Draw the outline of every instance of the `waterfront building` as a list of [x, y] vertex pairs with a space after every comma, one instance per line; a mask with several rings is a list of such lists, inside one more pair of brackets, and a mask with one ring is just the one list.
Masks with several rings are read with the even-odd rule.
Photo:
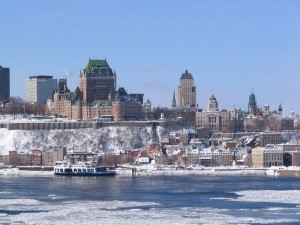
[[212, 166], [230, 166], [231, 164], [231, 153], [227, 150], [218, 146], [217, 148], [212, 150]]
[[82, 98], [85, 103], [91, 103], [96, 100], [109, 100], [109, 97], [113, 99], [114, 97], [113, 95], [116, 89], [116, 73], [112, 71], [106, 60], [97, 60], [99, 59], [93, 60], [89, 59], [88, 63], [85, 68], [80, 74], [80, 90], [82, 93]]
[[178, 88], [178, 107], [196, 107], [196, 87], [194, 84], [194, 80], [192, 74], [187, 71], [189, 70], [187, 70], [181, 75], [180, 82]]
[[201, 149], [200, 152], [200, 165], [205, 166], [212, 166], [212, 153], [211, 148], [203, 148], [205, 149]]
[[295, 166], [299, 167], [300, 165], [300, 150], [296, 150], [298, 151], [286, 151], [284, 154], [284, 165], [287, 166]]
[[25, 102], [31, 103], [35, 103], [39, 105], [44, 105], [48, 99], [52, 95], [54, 91], [57, 87], [57, 79], [53, 79], [53, 77], [51, 76], [31, 76], [26, 80], [25, 87]]
[[9, 68], [5, 68], [1, 66], [0, 67], [0, 101], [8, 101], [10, 97], [10, 70]]
[[66, 152], [66, 147], [55, 147], [50, 151], [43, 152], [42, 157], [42, 165], [45, 166], [55, 166], [57, 161], [61, 161], [65, 160]]
[[268, 145], [265, 147], [261, 147], [253, 148], [252, 151], [252, 165], [256, 167], [265, 167], [278, 166], [282, 166], [283, 164], [283, 151], [275, 146], [273, 145]]
[[218, 103], [213, 94], [208, 101], [208, 107], [202, 111], [197, 111], [196, 114], [196, 126], [199, 128], [207, 128], [211, 130], [212, 131], [226, 131], [229, 129], [230, 125], [230, 112], [226, 110], [219, 111], [218, 107]]
[[213, 167], [220, 166], [230, 166], [231, 164], [231, 158], [232, 160], [231, 153], [227, 150], [225, 149], [220, 146], [216, 147], [212, 147], [206, 148], [200, 150], [200, 164], [204, 166], [215, 166]]
[[243, 148], [241, 147], [237, 147], [233, 150], [232, 151], [232, 159], [235, 163], [236, 165], [240, 165], [251, 166], [252, 164], [252, 158], [250, 153], [251, 151], [251, 147], [247, 147]]
[[19, 153], [16, 151], [9, 151], [9, 165], [22, 166], [41, 166], [42, 164], [42, 155], [40, 150], [31, 150], [33, 151], [25, 152], [19, 152]]
[[190, 148], [192, 149], [188, 149], [187, 153], [188, 163], [190, 165], [199, 165], [200, 163], [200, 152], [199, 148]]

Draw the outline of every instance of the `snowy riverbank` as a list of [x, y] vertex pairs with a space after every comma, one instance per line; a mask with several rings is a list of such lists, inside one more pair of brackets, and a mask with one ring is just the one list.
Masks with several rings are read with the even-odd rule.
[[4, 176], [50, 176], [54, 175], [53, 171], [34, 171], [24, 170], [20, 170], [17, 168], [2, 168], [4, 169], [0, 169], [0, 177], [1, 175]]
[[156, 168], [150, 165], [145, 165], [147, 166], [143, 166], [128, 168], [119, 168], [116, 170], [118, 175], [132, 176], [132, 169], [136, 169], [135, 176], [174, 176], [195, 175], [226, 176], [243, 175], [252, 176], [250, 175], [261, 176], [266, 176], [266, 170], [262, 168], [250, 168], [228, 167], [189, 167], [185, 169], [177, 169], [173, 167]]
[[[132, 176], [133, 172], [133, 168], [136, 171], [134, 175], [137, 176], [179, 176], [192, 175], [196, 175], [223, 176], [232, 176], [236, 175], [255, 176], [266, 176], [266, 169], [248, 168], [226, 167], [220, 167], [200, 168], [200, 167], [184, 169], [168, 168], [170, 167], [161, 168], [157, 168], [150, 165], [146, 166], [141, 166], [121, 168], [117, 168], [116, 171], [119, 176]], [[36, 171], [20, 170], [17, 168], [7, 168], [3, 169], [0, 169], [0, 176], [54, 176], [53, 171]]]

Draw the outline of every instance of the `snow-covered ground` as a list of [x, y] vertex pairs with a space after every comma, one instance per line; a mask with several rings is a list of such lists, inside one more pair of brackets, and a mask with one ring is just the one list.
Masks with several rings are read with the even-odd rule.
[[30, 116], [26, 115], [25, 117], [22, 115], [19, 114], [14, 116], [12, 115], [0, 115], [0, 123], [25, 123], [44, 122], [75, 122], [74, 120], [70, 120], [65, 118], [44, 117], [38, 116]]

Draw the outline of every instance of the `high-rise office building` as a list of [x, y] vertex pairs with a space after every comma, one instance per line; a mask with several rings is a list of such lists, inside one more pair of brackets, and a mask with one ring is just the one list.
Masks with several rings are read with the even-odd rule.
[[181, 107], [195, 107], [196, 105], [196, 87], [194, 84], [194, 80], [192, 74], [190, 73], [186, 70], [181, 76], [180, 81], [178, 88], [178, 106]]
[[40, 105], [46, 104], [47, 100], [53, 93], [57, 88], [57, 79], [53, 79], [53, 77], [51, 76], [30, 76], [29, 79], [26, 79], [25, 90], [25, 101], [31, 103], [36, 103]]
[[10, 96], [10, 70], [9, 68], [5, 68], [1, 66], [0, 67], [0, 101], [7, 100], [9, 100]]
[[92, 60], [90, 59], [86, 67], [80, 75], [80, 89], [82, 93], [83, 101], [86, 103], [91, 103], [97, 100], [104, 100], [113, 99], [115, 94], [116, 86], [116, 73], [112, 71], [106, 60]]

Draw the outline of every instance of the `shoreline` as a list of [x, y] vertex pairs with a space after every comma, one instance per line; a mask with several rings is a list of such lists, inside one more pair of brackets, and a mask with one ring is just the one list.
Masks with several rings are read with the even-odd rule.
[[[179, 170], [173, 169], [159, 170], [137, 169], [136, 171], [136, 175], [133, 177], [144, 176], [184, 176], [188, 175], [203, 176], [266, 176], [266, 169], [220, 169], [216, 168], [210, 169], [196, 170], [198, 169], [186, 170]], [[117, 169], [116, 171], [118, 175], [125, 176], [132, 176], [132, 169], [126, 169], [120, 170]]]
[[[219, 167], [204, 169], [193, 169], [177, 170], [174, 168], [157, 169], [153, 168], [133, 167], [131, 168], [117, 168], [116, 170], [117, 176], [135, 177], [150, 176], [184, 176], [188, 175], [201, 176], [267, 176], [266, 168], [244, 169], [230, 168], [219, 168]], [[0, 176], [54, 176], [53, 171], [40, 171], [20, 170], [17, 168], [4, 168], [0, 170]], [[133, 176], [133, 169], [137, 170]]]
[[[262, 168], [252, 168], [235, 166], [221, 167], [187, 167], [183, 169], [172, 167], [156, 167], [152, 165], [143, 165], [139, 166], [129, 166], [117, 167], [115, 170], [117, 176], [131, 177], [136, 178], [136, 177], [155, 176], [191, 176], [189, 175], [198, 176], [257, 176], [280, 177], [300, 177], [300, 168], [298, 167], [285, 168], [280, 167]], [[0, 176], [22, 176], [35, 177], [55, 176], [53, 170], [42, 171], [32, 170], [28, 170], [16, 168], [0, 168]]]

